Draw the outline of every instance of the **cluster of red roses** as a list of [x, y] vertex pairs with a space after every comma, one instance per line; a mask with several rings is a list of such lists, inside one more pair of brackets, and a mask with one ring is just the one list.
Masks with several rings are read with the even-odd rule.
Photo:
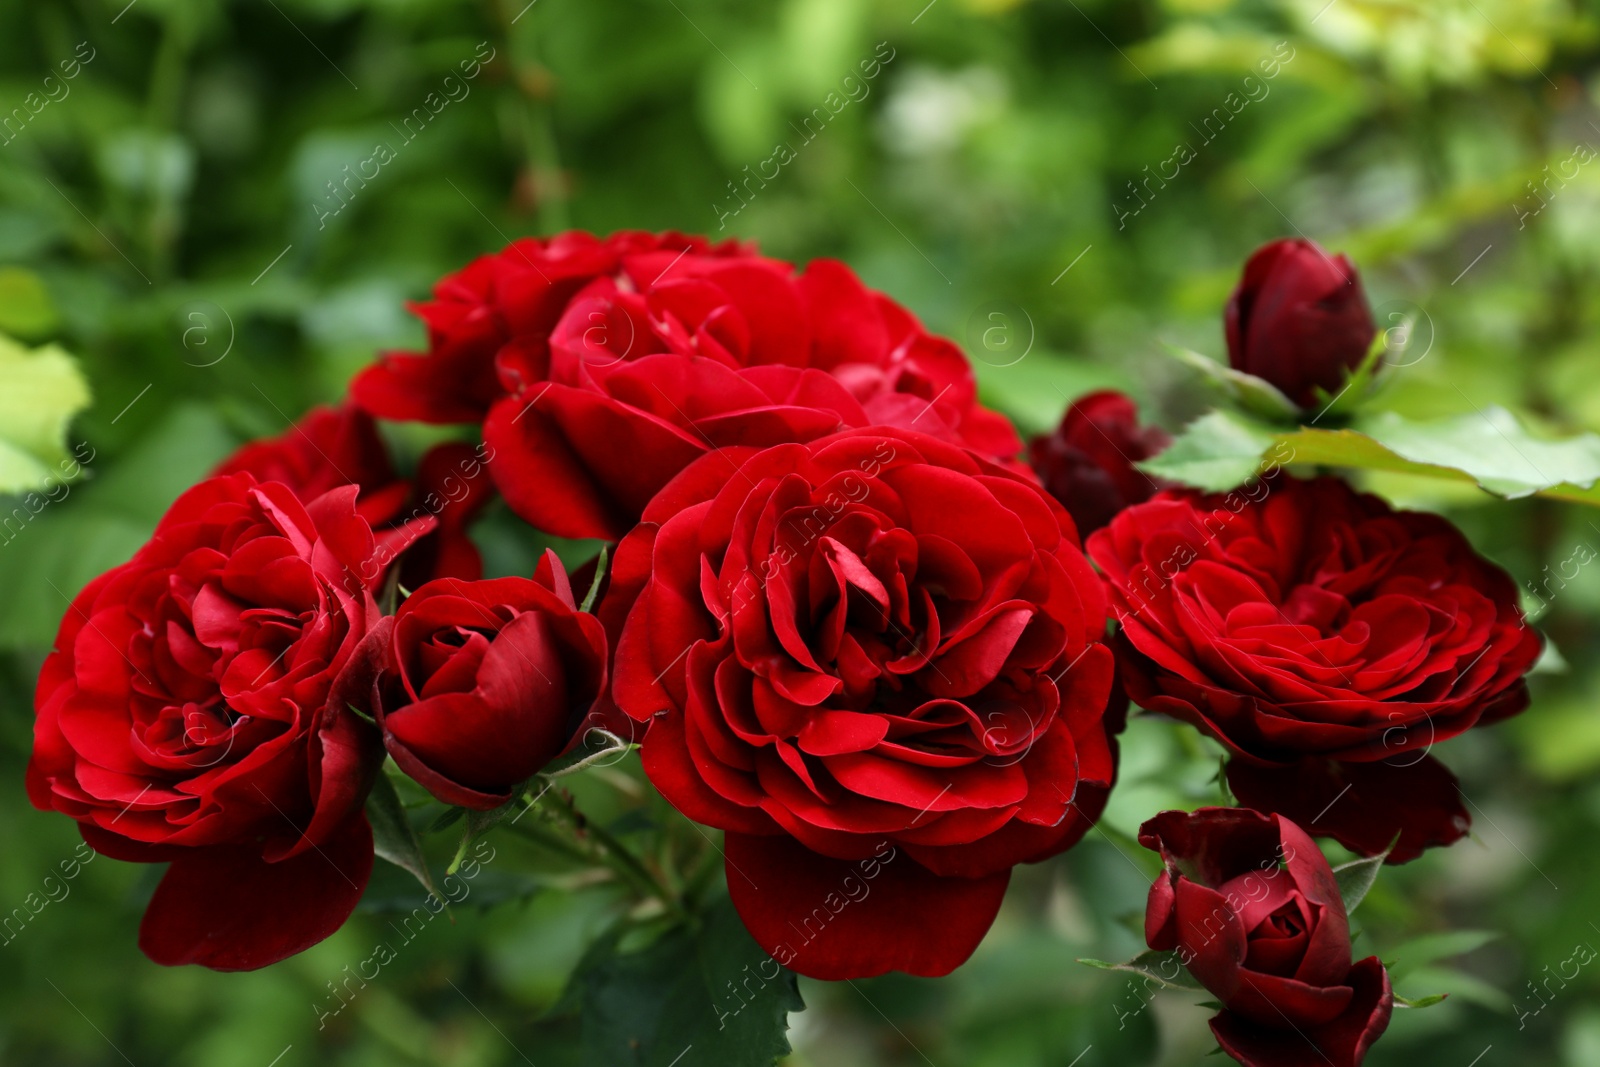
[[[1349, 933], [1325, 862], [1301, 829], [1400, 860], [1459, 837], [1467, 824], [1448, 771], [1425, 754], [1431, 742], [1520, 709], [1539, 639], [1519, 621], [1514, 585], [1439, 518], [1398, 512], [1332, 478], [1301, 482], [1277, 472], [1225, 499], [1158, 487], [1132, 465], [1166, 444], [1115, 394], [1085, 397], [1032, 452], [1034, 474], [1007, 419], [981, 406], [966, 356], [837, 262], [797, 269], [733, 242], [634, 233], [521, 240], [445, 279], [416, 311], [428, 325], [428, 351], [384, 355], [355, 380], [345, 406], [314, 411], [283, 437], [247, 446], [174, 504], [144, 549], [76, 597], [39, 679], [31, 800], [74, 817], [95, 849], [125, 860], [172, 863], [145, 915], [140, 944], [158, 963], [257, 968], [313, 945], [343, 924], [363, 892], [374, 854], [363, 803], [385, 755], [442, 802], [483, 811], [499, 806], [593, 726], [640, 740], [647, 776], [686, 817], [724, 831], [729, 893], [752, 934], [780, 963], [817, 978], [946, 973], [967, 959], [994, 920], [1013, 866], [1060, 854], [1098, 819], [1113, 783], [1126, 702], [1192, 722], [1228, 746], [1232, 787], [1255, 812], [1163, 814], [1146, 831], [1173, 871], [1150, 894], [1151, 946], [1183, 943], [1187, 918], [1222, 901], [1222, 934], [1194, 948], [1190, 969], [1225, 1001], [1217, 1038], [1243, 1063], [1281, 1063], [1308, 1039], [1353, 1064], [1387, 1021], [1389, 989], [1376, 960], [1350, 967]], [[1352, 270], [1302, 242], [1283, 242], [1257, 254], [1228, 313], [1234, 361], [1306, 403], [1357, 363], [1374, 331]], [[568, 573], [548, 552], [533, 576], [486, 579], [466, 528], [494, 495], [538, 531], [618, 544], [609, 571]], [[481, 426], [481, 442], [439, 445], [399, 479], [372, 418]], [[1236, 904], [1225, 884], [1284, 842], [1295, 850], [1266, 893]], [[870, 893], [847, 891], [870, 863]]]

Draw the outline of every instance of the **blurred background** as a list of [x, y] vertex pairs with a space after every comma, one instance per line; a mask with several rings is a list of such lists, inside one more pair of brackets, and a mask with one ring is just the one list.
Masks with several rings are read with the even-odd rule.
[[[435, 923], [332, 1019], [331, 986], [419, 896], [415, 884], [380, 880], [353, 923], [317, 949], [263, 972], [233, 976], [153, 967], [136, 950], [137, 923], [157, 871], [99, 858], [43, 888], [78, 843], [68, 819], [31, 810], [23, 794], [33, 679], [68, 600], [91, 576], [131, 555], [170, 500], [242, 440], [283, 429], [312, 403], [332, 401], [378, 348], [419, 346], [424, 333], [403, 307], [440, 276], [524, 233], [666, 227], [751, 239], [779, 258], [838, 257], [969, 348], [990, 401], [1036, 433], [1086, 388], [1123, 387], [1172, 429], [1210, 402], [1195, 378], [1161, 353], [1165, 341], [1222, 357], [1221, 307], [1248, 252], [1274, 236], [1308, 235], [1356, 260], [1383, 325], [1413, 313], [1430, 343], [1396, 378], [1386, 402], [1412, 415], [1446, 415], [1500, 402], [1553, 433], [1600, 426], [1600, 13], [1574, 0], [445, 0], [12, 0], [0, 6], [0, 334], [62, 349], [0, 398], [0, 473], [49, 456], [53, 428], [79, 407], [66, 439], [85, 473], [0, 537], [0, 913], [29, 912], [0, 935], [0, 1064], [280, 1067], [304, 1065], [577, 1063], [562, 987], [615, 902], [539, 871], [539, 852], [509, 837], [451, 924]], [[1551, 981], [1580, 945], [1600, 946], [1600, 569], [1575, 565], [1579, 546], [1600, 546], [1600, 519], [1576, 504], [1496, 501], [1459, 486], [1389, 477], [1369, 483], [1398, 502], [1448, 511], [1485, 552], [1542, 593], [1528, 602], [1558, 649], [1522, 718], [1442, 745], [1475, 810], [1475, 838], [1386, 874], [1362, 908], [1360, 950], [1394, 962], [1400, 992], [1453, 995], [1429, 1011], [1399, 1011], [1370, 1065], [1600, 1064], [1600, 966]], [[949, 979], [800, 984], [808, 1008], [791, 1016], [794, 1067], [1188, 1065], [1210, 1052], [1206, 1009], [1074, 961], [1131, 957], [1152, 859], [1130, 840], [1158, 808], [1217, 802], [1215, 751], [1174, 726], [1135, 719], [1106, 825], [1064, 858], [1019, 872], [999, 923], [971, 962]], [[522, 570], [534, 550], [492, 518], [482, 533], [493, 570]], [[394, 443], [414, 455], [428, 436], [405, 428]]]

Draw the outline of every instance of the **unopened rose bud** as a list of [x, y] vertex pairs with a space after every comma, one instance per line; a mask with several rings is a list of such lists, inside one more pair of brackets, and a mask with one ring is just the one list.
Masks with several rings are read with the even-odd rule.
[[1287, 239], [1269, 243], [1256, 251], [1247, 262], [1242, 279], [1226, 306], [1225, 321], [1230, 362], [1234, 368], [1267, 380], [1304, 409], [1316, 405], [1316, 386], [1333, 396], [1342, 388], [1346, 374], [1361, 365], [1377, 332], [1357, 271], [1344, 255], [1331, 257], [1311, 240]]

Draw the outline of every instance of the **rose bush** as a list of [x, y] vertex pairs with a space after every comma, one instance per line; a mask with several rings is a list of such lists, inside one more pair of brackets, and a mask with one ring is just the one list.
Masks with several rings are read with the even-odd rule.
[[[35, 806], [71, 815], [92, 848], [122, 860], [171, 863], [144, 915], [139, 944], [159, 964], [200, 963], [223, 971], [261, 967], [307, 948], [339, 928], [355, 906], [372, 868], [373, 839], [361, 806], [383, 756], [377, 732], [350, 711], [346, 669], [379, 615], [370, 587], [358, 577], [379, 546], [356, 506], [358, 486], [339, 487], [303, 505], [290, 487], [241, 473], [203, 481], [174, 502], [148, 542], [130, 561], [96, 578], [74, 599], [39, 678], [28, 794]], [[427, 529], [426, 522], [394, 531], [391, 538], [413, 538]]]
[[[1120, 629], [1115, 645], [1130, 698], [1143, 708], [1190, 722], [1223, 743], [1237, 759], [1263, 770], [1297, 768], [1277, 775], [1241, 768], [1254, 803], [1304, 816], [1308, 829], [1373, 853], [1404, 831], [1396, 861], [1459, 838], [1468, 824], [1451, 776], [1427, 754], [1434, 743], [1519, 712], [1528, 703], [1524, 676], [1541, 652], [1541, 638], [1522, 618], [1515, 584], [1503, 570], [1476, 554], [1457, 528], [1438, 516], [1400, 511], [1331, 477], [1301, 480], [1276, 472], [1235, 505], [1193, 492], [1169, 492], [1127, 510], [1089, 538], [1087, 551], [1104, 573]], [[1334, 804], [1318, 818], [1307, 794], [1328, 802], [1340, 795], [1345, 763], [1369, 764], [1358, 773], [1371, 803]], [[1413, 804], [1384, 804], [1382, 796], [1399, 789]]]
[[1105, 596], [1082, 553], [1070, 516], [1026, 478], [930, 436], [878, 427], [770, 449], [730, 449], [692, 464], [657, 496], [621, 547], [604, 613], [620, 634], [613, 691], [622, 710], [649, 723], [642, 758], [651, 781], [689, 818], [725, 830], [729, 892], [755, 939], [782, 964], [817, 978], [861, 977], [896, 970], [943, 975], [966, 959], [992, 922], [1014, 864], [1041, 860], [1074, 844], [1099, 814], [1114, 776], [1116, 715], [1108, 717], [1113, 658], [1104, 646]]
[[800, 272], [736, 243], [629, 232], [602, 241], [585, 234], [565, 234], [547, 241], [523, 240], [439, 283], [434, 301], [417, 307], [431, 330], [428, 354], [387, 354], [352, 383], [355, 400], [381, 418], [483, 423], [496, 483], [512, 508], [533, 526], [561, 536], [618, 539], [630, 529], [654, 493], [696, 458], [728, 445], [773, 445], [875, 424], [909, 427], [966, 444], [993, 458], [1011, 459], [1021, 446], [1007, 419], [979, 407], [971, 367], [955, 344], [928, 334], [907, 310], [865, 287], [845, 265], [819, 260]]
[[1388, 975], [1376, 955], [1353, 964], [1349, 925], [1335, 876], [1311, 838], [1288, 819], [1243, 809], [1203, 808], [1195, 812], [1165, 811], [1141, 826], [1139, 844], [1161, 853], [1166, 869], [1149, 890], [1144, 936], [1152, 950], [1177, 952], [1179, 962], [1221, 1002], [1224, 1009], [1211, 1020], [1211, 1030], [1224, 1051], [1246, 1067], [1297, 1067], [1318, 1062], [1333, 1067], [1356, 1067], [1388, 1025], [1394, 1002]]

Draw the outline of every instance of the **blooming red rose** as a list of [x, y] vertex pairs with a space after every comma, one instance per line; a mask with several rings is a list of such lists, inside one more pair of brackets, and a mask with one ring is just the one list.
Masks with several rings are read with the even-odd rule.
[[817, 978], [861, 977], [896, 970], [939, 976], [966, 960], [993, 921], [1013, 865], [1047, 858], [1076, 842], [1099, 813], [1115, 772], [1106, 714], [1114, 659], [1104, 644], [1104, 597], [1067, 514], [1028, 479], [928, 435], [876, 427], [763, 450], [740, 448], [693, 463], [661, 492], [620, 548], [603, 616], [625, 620], [615, 662], [614, 695], [622, 710], [650, 724], [643, 745], [644, 768], [660, 791], [689, 818], [724, 830], [732, 900], [757, 941], [782, 964]]
[[660, 269], [680, 253], [704, 257], [732, 257], [747, 254], [741, 243], [731, 240], [714, 245], [701, 237], [624, 231], [602, 240], [584, 232], [567, 232], [548, 239], [524, 238], [513, 242], [500, 252], [480, 257], [435, 285], [433, 300], [410, 305], [427, 326], [429, 342], [427, 353], [387, 352], [355, 379], [350, 390], [356, 402], [378, 416], [395, 420], [440, 423], [482, 423], [491, 405], [505, 395], [495, 365], [496, 355], [513, 338], [541, 349], [572, 297], [593, 279], [617, 273], [625, 259], [647, 258]]
[[362, 804], [383, 752], [377, 733], [347, 710], [343, 671], [379, 615], [371, 591], [358, 577], [376, 549], [372, 531], [356, 510], [357, 486], [342, 486], [304, 505], [286, 485], [237, 474], [206, 480], [180, 497], [133, 559], [93, 580], [72, 603], [42, 670], [36, 694], [35, 744], [26, 779], [31, 802], [76, 818], [89, 845], [118, 859], [171, 863], [146, 912], [139, 937], [142, 949], [159, 964], [200, 963], [222, 971], [261, 967], [307, 948], [337, 930], [354, 908], [371, 869], [373, 847]]
[[[1128, 696], [1141, 707], [1190, 722], [1221, 741], [1237, 758], [1267, 769], [1299, 765], [1300, 775], [1247, 773], [1251, 802], [1305, 816], [1311, 829], [1358, 847], [1406, 833], [1396, 859], [1461, 836], [1466, 824], [1451, 776], [1426, 755], [1433, 743], [1523, 710], [1528, 700], [1524, 676], [1539, 655], [1542, 640], [1522, 619], [1515, 585], [1506, 573], [1477, 554], [1455, 526], [1435, 515], [1399, 511], [1331, 476], [1304, 481], [1278, 473], [1226, 496], [1171, 491], [1125, 511], [1088, 540], [1088, 552], [1105, 574], [1121, 630], [1115, 643]], [[1331, 801], [1356, 780], [1355, 803], [1332, 803], [1324, 813], [1292, 788]], [[1384, 804], [1384, 794], [1413, 796], [1413, 805]], [[1374, 765], [1346, 773], [1335, 765], [1349, 762]]]
[[370, 414], [350, 403], [334, 408], [319, 405], [279, 436], [246, 444], [216, 467], [213, 476], [248, 472], [261, 481], [281, 481], [307, 502], [340, 485], [358, 486], [357, 511], [379, 534], [379, 550], [373, 561], [385, 565], [397, 555], [389, 533], [429, 514], [439, 519], [434, 531], [414, 544], [409, 534], [400, 535], [400, 542], [410, 545], [402, 565], [402, 579], [410, 588], [438, 576], [474, 580], [482, 575], [482, 560], [465, 531], [495, 493], [484, 462], [485, 450], [454, 441], [432, 447], [419, 462], [414, 484], [396, 475], [389, 453]]
[[394, 616], [379, 623], [367, 641], [382, 646], [372, 659], [382, 667], [371, 704], [383, 732], [385, 745], [401, 769], [443, 802], [485, 811], [509, 802], [514, 790], [560, 753], [605, 686], [607, 641], [597, 618], [578, 610], [567, 575], [553, 553], [547, 552], [533, 580], [515, 577], [469, 582], [445, 578], [423, 585], [400, 605]]
[[1082, 537], [1104, 526], [1123, 508], [1142, 502], [1167, 485], [1138, 470], [1133, 463], [1153, 457], [1171, 443], [1171, 437], [1158, 427], [1140, 427], [1137, 407], [1131, 399], [1116, 391], [1099, 391], [1084, 395], [1070, 405], [1055, 432], [1034, 438], [1029, 445], [1029, 462], [1047, 489], [1070, 513]]
[[1353, 964], [1348, 921], [1334, 874], [1310, 837], [1287, 818], [1243, 809], [1204, 808], [1192, 813], [1164, 811], [1140, 827], [1140, 845], [1161, 853], [1166, 869], [1149, 890], [1145, 923], [1146, 942], [1156, 951], [1176, 951], [1179, 962], [1222, 1003], [1223, 1010], [1210, 1021], [1222, 1050], [1246, 1067], [1297, 1067], [1318, 1062], [1333, 1067], [1357, 1067], [1389, 1023], [1394, 1001], [1387, 973], [1376, 955]]
[[1355, 267], [1343, 255], [1332, 257], [1308, 239], [1290, 239], [1271, 242], [1253, 253], [1225, 310], [1225, 323], [1231, 366], [1269, 381], [1302, 408], [1317, 404], [1316, 387], [1331, 396], [1338, 394], [1347, 373], [1362, 364], [1376, 335], [1376, 327]]
[[953, 343], [933, 337], [904, 309], [866, 288], [843, 264], [818, 260], [802, 273], [731, 242], [717, 245], [676, 234], [623, 233], [602, 241], [585, 234], [566, 234], [546, 242], [520, 241], [440, 284], [437, 301], [419, 308], [431, 327], [428, 355], [388, 355], [355, 380], [355, 400], [380, 417], [485, 422], [485, 438], [497, 453], [490, 467], [511, 508], [534, 526], [560, 536], [618, 539], [632, 526], [654, 493], [699, 456], [729, 445], [768, 445], [815, 438], [840, 429], [878, 424], [905, 426], [954, 440], [997, 458], [1013, 457], [1021, 445], [1005, 418], [979, 407], [971, 367]]

